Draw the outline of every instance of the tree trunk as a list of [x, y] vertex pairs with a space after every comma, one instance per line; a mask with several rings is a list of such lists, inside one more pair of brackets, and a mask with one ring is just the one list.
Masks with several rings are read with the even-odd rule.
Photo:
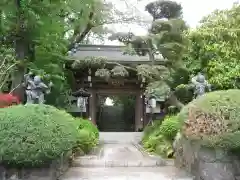
[[[11, 90], [14, 95], [18, 97], [21, 102], [25, 101], [24, 100], [24, 91], [22, 85], [23, 80], [25, 72], [26, 72], [26, 68], [24, 65], [24, 63], [19, 63], [21, 64], [17, 65], [12, 75], [12, 83]], [[15, 45], [15, 51], [17, 60], [22, 61], [24, 61], [25, 57], [26, 59], [28, 54], [28, 49], [26, 46], [26, 44], [22, 38], [16, 40]]]
[[169, 97], [167, 101], [167, 105], [168, 104], [172, 106], [173, 106], [177, 107], [180, 111], [184, 106], [184, 104], [179, 101], [175, 95], [174, 92], [172, 92]]
[[23, 61], [27, 58], [28, 54], [29, 47], [25, 36], [27, 35], [25, 34], [24, 33], [24, 20], [22, 14], [21, 0], [15, 0], [16, 10], [17, 8], [16, 21], [16, 26], [15, 43], [15, 47], [16, 59], [21, 62], [15, 69], [12, 75], [12, 83], [11, 90], [14, 95], [18, 97], [21, 102], [25, 101], [24, 100], [24, 91], [22, 85], [25, 71], [26, 73], [26, 68]]
[[74, 34], [72, 41], [68, 47], [68, 50], [72, 50], [70, 49], [74, 48], [75, 44], [81, 42], [91, 30], [93, 27], [92, 22], [91, 22], [94, 16], [94, 12], [90, 12], [89, 16], [88, 19], [89, 17], [89, 22], [87, 24], [85, 28], [82, 32], [78, 32], [79, 30], [79, 28], [75, 30], [77, 31], [74, 32], [75, 36]]
[[149, 38], [147, 41], [148, 50], [149, 52], [148, 51], [149, 58], [151, 62], [151, 65], [154, 66], [155, 64], [155, 59], [154, 54], [152, 48], [152, 42]]

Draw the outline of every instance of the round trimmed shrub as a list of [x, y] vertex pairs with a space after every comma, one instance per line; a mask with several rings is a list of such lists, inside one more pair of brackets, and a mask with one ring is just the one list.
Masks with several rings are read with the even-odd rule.
[[64, 111], [58, 110], [57, 108], [47, 105], [41, 105], [30, 104], [26, 105], [19, 105], [6, 108], [0, 109], [0, 163], [5, 166], [24, 167], [37, 167], [49, 163], [53, 160], [59, 158], [62, 154], [67, 152], [73, 148], [76, 144], [78, 136], [77, 125], [75, 119], [70, 115]]
[[79, 134], [77, 144], [77, 151], [84, 151], [82, 152], [87, 153], [89, 152], [98, 144], [99, 140], [99, 132], [97, 127], [89, 120], [88, 119], [76, 118], [76, 122], [78, 123], [78, 132]]
[[89, 153], [97, 144], [96, 138], [94, 134], [90, 131], [87, 129], [82, 129], [77, 133], [79, 133], [78, 138], [78, 147], [85, 153]]
[[79, 129], [87, 129], [93, 133], [95, 135], [96, 139], [99, 139], [99, 131], [97, 127], [92, 123], [93, 122], [87, 119], [78, 118], [75, 120], [79, 121]]
[[159, 129], [159, 132], [166, 138], [170, 140], [173, 140], [180, 128], [180, 124], [178, 118], [175, 116], [167, 116], [169, 117], [165, 117]]
[[195, 140], [199, 141], [203, 145], [211, 147], [217, 147], [227, 149], [234, 149], [240, 147], [240, 90], [232, 89], [233, 90], [217, 91], [208, 93], [194, 100], [182, 109], [178, 116], [178, 118], [182, 125], [182, 134], [187, 138], [191, 140]]

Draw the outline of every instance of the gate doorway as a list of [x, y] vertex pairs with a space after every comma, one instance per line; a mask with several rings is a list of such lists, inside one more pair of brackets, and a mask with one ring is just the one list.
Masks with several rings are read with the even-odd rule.
[[135, 130], [135, 116], [136, 100], [136, 96], [134, 95], [119, 95], [114, 96], [98, 95], [97, 122], [96, 122], [100, 131], [105, 132], [134, 132]]

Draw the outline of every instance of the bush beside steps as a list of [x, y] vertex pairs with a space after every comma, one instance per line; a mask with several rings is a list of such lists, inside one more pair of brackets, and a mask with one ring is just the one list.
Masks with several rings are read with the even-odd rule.
[[74, 150], [77, 155], [81, 155], [88, 154], [94, 147], [98, 145], [99, 141], [99, 132], [96, 126], [89, 120], [88, 119], [76, 118], [76, 120], [78, 124], [78, 136], [77, 146]]
[[179, 129], [179, 121], [178, 121], [176, 116], [166, 116], [163, 121], [159, 120], [155, 120], [153, 124], [153, 125], [146, 127], [144, 131], [144, 135], [142, 141], [143, 146], [146, 151], [160, 155], [165, 158], [172, 158], [173, 156], [173, 148], [172, 146], [174, 138], [177, 133]]
[[[72, 151], [77, 148], [81, 148], [85, 152], [89, 151], [98, 143], [98, 131], [95, 129], [93, 124], [91, 125], [82, 120], [78, 121], [69, 114], [64, 111], [48, 105], [40, 105], [30, 104], [28, 105], [18, 105], [0, 109], [0, 177], [7, 180], [11, 178], [29, 180], [55, 180], [69, 167], [69, 161], [73, 155]], [[85, 138], [90, 136], [90, 139]]]

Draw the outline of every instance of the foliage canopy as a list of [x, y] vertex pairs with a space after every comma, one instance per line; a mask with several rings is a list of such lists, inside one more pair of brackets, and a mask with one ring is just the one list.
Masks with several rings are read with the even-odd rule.
[[239, 47], [240, 25], [239, 21], [240, 15], [240, 5], [235, 3], [231, 9], [221, 10], [217, 10], [209, 15], [202, 19], [201, 24], [197, 29], [188, 31], [187, 36], [189, 39], [189, 44], [188, 51], [184, 59], [187, 65], [187, 67], [194, 75], [198, 71], [202, 71], [206, 74], [208, 78], [210, 83], [217, 89], [223, 89], [240, 88], [240, 60]]
[[[20, 85], [23, 79], [23, 74], [27, 71], [31, 71], [42, 76], [44, 80], [52, 81], [54, 85], [52, 96], [47, 98], [47, 102], [56, 106], [60, 106], [66, 102], [65, 98], [69, 93], [69, 87], [72, 75], [65, 67], [66, 62], [70, 59], [66, 58], [67, 52], [80, 43], [88, 43], [90, 36], [100, 38], [105, 30], [104, 25], [107, 24], [134, 21], [138, 18], [126, 13], [124, 14], [113, 6], [112, 2], [106, 2], [102, 0], [84, 0], [80, 1], [76, 0], [62, 1], [33, 1], [25, 0], [9, 1], [3, 0], [0, 4], [0, 31], [1, 35], [0, 40], [0, 61], [1, 71], [0, 78], [1, 82], [0, 87], [1, 91], [5, 90], [9, 91], [14, 90], [13, 93], [17, 95], [22, 101], [22, 89]], [[9, 59], [5, 52], [11, 52], [12, 58]]]

